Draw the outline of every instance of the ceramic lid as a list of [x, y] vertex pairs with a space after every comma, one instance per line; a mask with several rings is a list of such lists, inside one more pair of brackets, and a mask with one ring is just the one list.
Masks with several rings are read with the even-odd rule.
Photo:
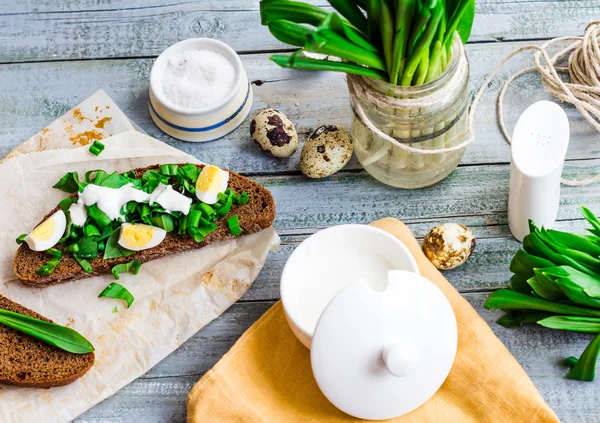
[[393, 270], [388, 273], [388, 284], [384, 291], [376, 292], [365, 279], [352, 283], [335, 296], [325, 309], [317, 324], [311, 347], [311, 360], [313, 372], [321, 391], [337, 408], [357, 418], [373, 420], [389, 419], [403, 415], [415, 409], [427, 401], [440, 387], [448, 375], [454, 360], [457, 346], [457, 329], [455, 316], [447, 299], [440, 289], [424, 277], [407, 271]]

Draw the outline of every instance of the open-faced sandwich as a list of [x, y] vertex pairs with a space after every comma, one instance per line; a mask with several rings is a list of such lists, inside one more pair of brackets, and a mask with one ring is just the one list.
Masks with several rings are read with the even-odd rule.
[[14, 269], [17, 276], [24, 284], [41, 287], [111, 272], [117, 276], [119, 272], [137, 272], [141, 263], [182, 252], [196, 249], [240, 235], [255, 233], [272, 225], [275, 215], [274, 201], [269, 191], [247, 178], [211, 165], [188, 164], [183, 165], [171, 164], [151, 166], [122, 173], [94, 170], [80, 176], [75, 172], [66, 173], [53, 187], [72, 194], [63, 200], [28, 234], [21, 235], [17, 240], [20, 244], [14, 260]]
[[[247, 178], [211, 165], [171, 164], [152, 166], [123, 173], [95, 170], [87, 172], [82, 178], [75, 172], [66, 173], [53, 187], [71, 194], [64, 199], [29, 233], [17, 237], [19, 246], [14, 261], [14, 272], [24, 284], [41, 287], [111, 272], [118, 279], [120, 272], [137, 273], [141, 263], [178, 253], [195, 249], [240, 235], [255, 233], [272, 225], [275, 215], [275, 206], [271, 194], [264, 188]], [[94, 346], [73, 329], [55, 324], [48, 319], [0, 295], [0, 383], [46, 388], [71, 383], [88, 371], [94, 363]], [[113, 282], [100, 296], [114, 296], [126, 300], [129, 306], [133, 300], [131, 293]]]

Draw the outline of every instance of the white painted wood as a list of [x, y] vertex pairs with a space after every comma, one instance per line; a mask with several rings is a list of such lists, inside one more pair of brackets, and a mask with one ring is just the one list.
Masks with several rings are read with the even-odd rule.
[[[233, 306], [218, 319], [211, 323], [143, 377], [135, 381], [75, 420], [80, 423], [105, 422], [185, 422], [185, 396], [199, 378], [214, 365], [222, 355], [228, 351], [239, 336], [271, 306], [273, 302], [238, 303]], [[590, 339], [591, 335], [556, 331], [532, 326], [517, 330], [506, 329], [493, 323], [502, 313], [496, 311], [488, 312], [482, 307], [489, 293], [472, 293], [464, 295], [526, 370], [542, 395], [564, 423], [576, 423], [597, 422], [600, 393], [597, 382], [582, 382], [565, 379], [566, 370], [559, 362], [570, 355], [580, 355]]]
[[[249, 134], [249, 117], [238, 130], [221, 140], [199, 144], [176, 141], [163, 134], [150, 119], [147, 109], [147, 88], [152, 59], [37, 63], [31, 64], [0, 65], [0, 156], [7, 154], [11, 149], [100, 88], [105, 89], [128, 116], [150, 134], [202, 159], [240, 172], [251, 173], [297, 172], [300, 152], [288, 159], [278, 159], [268, 156], [252, 143]], [[251, 80], [260, 81], [253, 86], [255, 97], [253, 110], [270, 107], [284, 111], [297, 126], [302, 142], [311, 128], [327, 123], [338, 123], [350, 127], [350, 110], [348, 92], [343, 74], [304, 72], [280, 68], [268, 60], [268, 54], [242, 56], [243, 62]], [[503, 163], [509, 162], [509, 148], [498, 129], [496, 121], [496, 96], [503, 80], [516, 71], [530, 65], [530, 53], [524, 53], [521, 57], [511, 60], [482, 99], [476, 116], [475, 129], [478, 140], [469, 146], [463, 159], [462, 164]], [[467, 46], [471, 67], [471, 96], [488, 74], [505, 55], [526, 43], [475, 44]], [[539, 99], [550, 98], [535, 75], [528, 75], [516, 81], [506, 97], [505, 113], [508, 127], [512, 128], [520, 113], [530, 104]], [[572, 137], [568, 159], [600, 157], [600, 136], [574, 109], [568, 108]], [[361, 168], [354, 158], [345, 169]]]
[[[155, 56], [174, 42], [191, 37], [208, 37], [221, 39], [239, 51], [260, 51], [273, 49], [290, 48], [275, 40], [260, 23], [257, 1], [225, 1], [223, 5], [218, 0], [172, 2], [168, 0], [155, 0], [148, 2], [84, 1], [81, 5], [74, 1], [58, 2], [45, 0], [39, 5], [34, 0], [22, 3], [8, 2], [0, 7], [0, 62], [92, 58]], [[600, 13], [600, 4], [594, 0], [575, 1], [503, 1], [479, 0], [471, 41], [489, 41], [550, 38], [554, 36], [582, 34], [585, 24]], [[325, 1], [315, 2], [324, 5]]]

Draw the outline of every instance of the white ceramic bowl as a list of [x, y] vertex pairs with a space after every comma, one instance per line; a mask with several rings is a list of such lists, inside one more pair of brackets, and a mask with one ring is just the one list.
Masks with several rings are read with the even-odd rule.
[[[164, 132], [173, 137], [181, 140], [198, 142], [214, 140], [223, 136], [237, 128], [247, 116], [251, 108], [253, 97], [252, 88], [240, 59], [233, 49], [223, 42], [214, 39], [204, 38], [193, 38], [176, 43], [161, 53], [155, 61], [150, 74], [149, 107], [150, 115], [158, 127]], [[211, 50], [219, 53], [228, 58], [234, 66], [236, 77], [232, 91], [222, 99], [213, 105], [198, 109], [185, 108], [177, 105], [167, 99], [162, 88], [161, 79], [165, 72], [170, 58], [174, 55], [191, 50]]]
[[387, 271], [396, 269], [408, 271], [419, 274], [417, 263], [406, 247], [396, 238], [383, 230], [365, 225], [352, 224], [336, 226], [322, 230], [314, 234], [301, 243], [290, 256], [283, 270], [280, 283], [280, 292], [286, 318], [293, 332], [306, 347], [310, 348], [312, 337], [321, 314], [333, 297], [349, 284], [360, 279], [365, 279], [377, 290], [384, 290], [387, 284]]

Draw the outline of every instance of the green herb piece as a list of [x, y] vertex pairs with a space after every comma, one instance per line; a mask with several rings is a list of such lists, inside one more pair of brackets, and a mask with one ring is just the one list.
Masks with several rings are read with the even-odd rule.
[[487, 309], [518, 310], [530, 310], [545, 311], [559, 314], [595, 317], [600, 317], [600, 310], [560, 303], [522, 294], [506, 289], [502, 289], [492, 293], [489, 297], [484, 306]]
[[575, 303], [590, 307], [592, 307], [600, 309], [600, 300], [592, 297], [588, 296], [582, 288], [576, 283], [572, 281], [568, 278], [556, 278], [556, 283], [562, 290], [569, 299]]
[[144, 182], [143, 188], [146, 193], [152, 193], [157, 186], [161, 183], [168, 184], [168, 177], [160, 174], [160, 173], [154, 170], [149, 170], [144, 173], [142, 178]]
[[530, 249], [534, 255], [547, 259], [557, 265], [567, 265], [586, 273], [594, 273], [593, 269], [563, 254], [557, 253], [550, 248], [546, 244], [543, 239], [535, 229], [534, 231], [525, 237], [523, 242], [526, 249]]
[[163, 229], [167, 232], [169, 232], [173, 231], [175, 227], [174, 223], [173, 218], [171, 215], [167, 214], [161, 214], [159, 215], [154, 217], [150, 219], [151, 224], [155, 226], [159, 227]]
[[510, 279], [510, 289], [513, 291], [529, 295], [531, 294], [532, 290], [531, 286], [528, 283], [528, 279], [520, 275], [514, 274]]
[[65, 252], [67, 252], [75, 254], [79, 252], [79, 245], [76, 243], [75, 243], [64, 248]]
[[586, 348], [574, 366], [567, 375], [567, 378], [584, 381], [593, 381], [595, 377], [595, 370], [598, 356], [600, 352], [600, 334], [594, 338]]
[[127, 309], [133, 304], [134, 300], [134, 296], [124, 287], [116, 282], [112, 282], [99, 294], [99, 298], [104, 297], [123, 300], [127, 303]]
[[217, 213], [214, 208], [207, 204], [203, 203], [199, 203], [196, 207], [201, 212], [203, 217], [208, 220], [212, 221], [218, 218]]
[[546, 299], [554, 301], [564, 300], [566, 298], [562, 290], [554, 282], [550, 281], [554, 288], [548, 288], [548, 284], [544, 282], [549, 280], [542, 274], [541, 274], [527, 280], [528, 284], [532, 287], [534, 293], [540, 297]]
[[528, 253], [523, 249], [519, 249], [513, 258], [510, 265], [510, 271], [514, 273], [522, 276], [528, 279], [535, 276], [534, 268], [540, 268], [553, 267], [554, 263], [546, 259], [535, 256]]
[[451, 18], [447, 26], [444, 42], [448, 49], [451, 45], [451, 37], [455, 31], [459, 34], [462, 42], [466, 44], [470, 36], [473, 24], [475, 13], [475, 0], [459, 0], [456, 8], [452, 11]]
[[222, 217], [226, 216], [229, 212], [232, 206], [233, 202], [233, 197], [234, 193], [230, 190], [226, 198], [220, 193], [218, 194], [218, 198], [223, 201], [224, 201], [224, 204], [220, 207], [216, 209], [217, 214]]
[[584, 217], [593, 227], [593, 229], [588, 229], [588, 232], [589, 231], [595, 235], [595, 236], [600, 237], [600, 221], [588, 208], [581, 206], [580, 209]]
[[294, 1], [282, 0], [263, 0], [260, 2], [261, 20], [261, 25], [267, 25], [276, 20], [285, 19], [298, 23], [305, 23], [318, 26], [330, 13], [314, 5]]
[[79, 257], [84, 258], [96, 258], [98, 255], [98, 243], [95, 238], [85, 236], [77, 242], [78, 248], [76, 252], [75, 252]]
[[137, 209], [137, 205], [138, 203], [134, 201], [130, 201], [124, 205], [120, 212], [121, 215], [126, 216], [127, 216], [131, 214]]
[[242, 192], [241, 196], [234, 195], [233, 198], [234, 202], [239, 205], [244, 205], [248, 203], [249, 202], [249, 198], [247, 192]]
[[553, 243], [558, 244], [564, 247], [584, 252], [595, 257], [600, 256], [600, 245], [585, 236], [553, 230], [547, 230], [546, 233]]
[[90, 145], [89, 151], [96, 156], [97, 156], [104, 150], [105, 146], [104, 144], [96, 140], [91, 146]]
[[114, 229], [110, 236], [107, 238], [106, 245], [104, 252], [103, 259], [112, 259], [122, 257], [126, 257], [135, 253], [122, 247], [118, 243], [120, 232], [120, 226], [119, 228]]
[[84, 236], [89, 237], [98, 236], [98, 238], [101, 234], [97, 227], [91, 224], [85, 224], [83, 232], [84, 232]]
[[495, 322], [507, 328], [519, 328], [523, 326], [523, 324], [536, 323], [541, 320], [548, 317], [552, 316], [551, 313], [535, 311], [528, 311], [508, 310], [505, 314]]
[[18, 244], [22, 244], [25, 240], [25, 238], [29, 235], [27, 234], [22, 234], [16, 238], [16, 243]]
[[59, 245], [67, 241], [70, 237], [74, 226], [70, 217], [70, 212], [67, 211], [65, 212], [67, 223], [63, 237], [58, 241]]
[[387, 80], [387, 74], [381, 71], [350, 63], [340, 62], [303, 57], [298, 54], [286, 55], [276, 54], [269, 57], [269, 59], [284, 68], [291, 68], [304, 70], [321, 71], [333, 71], [361, 75], [381, 80]]
[[50, 248], [45, 252], [49, 255], [53, 257], [56, 257], [61, 258], [62, 256], [62, 252], [59, 250], [55, 248]]
[[197, 166], [193, 164], [187, 163], [181, 167], [181, 169], [185, 174], [190, 181], [191, 183], [195, 184], [197, 180], [200, 173], [200, 171], [197, 167]]
[[553, 329], [589, 333], [600, 333], [600, 318], [573, 316], [551, 316], [539, 320], [537, 323], [542, 326]]
[[567, 366], [572, 368], [573, 367], [577, 364], [578, 360], [576, 357], [571, 356], [566, 359], [565, 359], [563, 364]]
[[239, 220], [238, 216], [233, 216], [227, 219], [227, 223], [231, 233], [234, 235], [240, 235], [241, 233], [241, 229], [239, 224]]
[[64, 211], [66, 212], [70, 207], [73, 203], [77, 202], [77, 197], [67, 197], [59, 202], [58, 207], [59, 207]]
[[74, 193], [80, 191], [80, 184], [77, 172], [68, 172], [52, 187], [68, 193]]
[[93, 269], [89, 262], [83, 258], [79, 257], [77, 254], [73, 254], [73, 256], [75, 259], [79, 264], [87, 273], [91, 273]]
[[192, 209], [191, 209], [187, 216], [187, 227], [190, 228], [190, 227], [197, 228], [202, 217], [202, 213], [200, 210]]
[[[107, 174], [104, 170], [100, 169], [94, 169], [96, 170], [91, 170], [86, 172], [85, 175], [85, 181], [88, 183], [93, 183], [97, 185], [105, 178]], [[93, 176], [91, 175], [94, 174]], [[95, 182], [97, 181], [98, 183]]]
[[41, 266], [36, 272], [39, 275], [46, 276], [51, 274], [54, 272], [55, 268], [60, 262], [62, 258], [62, 252], [55, 248], [51, 248], [46, 251], [46, 253], [53, 258], [46, 264]]
[[179, 166], [176, 164], [165, 164], [167, 165], [162, 165], [159, 167], [160, 171], [161, 174], [167, 176], [177, 176], [178, 174], [178, 170]]
[[[183, 185], [184, 191], [186, 191], [190, 193], [190, 194], [194, 194], [196, 191], [196, 190], [192, 183], [191, 183], [184, 179], [183, 181]], [[183, 190], [182, 193], [184, 193]]]
[[218, 227], [215, 223], [209, 221], [201, 217], [199, 220], [198, 231], [204, 236], [206, 236], [211, 233], [215, 231]]
[[91, 343], [76, 331], [67, 327], [48, 322], [31, 317], [6, 310], [0, 309], [0, 323], [21, 332], [36, 338], [48, 344], [74, 354], [83, 354], [93, 352], [94, 348]]
[[115, 171], [114, 173], [108, 174], [105, 173], [101, 174], [98, 172], [94, 181], [94, 184], [100, 186], [108, 188], [112, 188], [116, 189], [126, 185], [131, 182], [128, 178], [122, 175]]
[[96, 203], [90, 206], [86, 206], [87, 213], [89, 218], [94, 222], [98, 229], [102, 229], [112, 223], [112, 219], [106, 215], [103, 211], [100, 210]]
[[111, 269], [112, 274], [117, 280], [120, 279], [120, 273], [131, 273], [134, 275], [138, 274], [141, 267], [141, 261], [137, 260], [133, 260], [129, 262], [116, 265]]
[[329, 0], [329, 3], [345, 18], [360, 31], [364, 33], [368, 32], [367, 25], [367, 19], [359, 8], [356, 4], [350, 1], [346, 0]]
[[112, 313], [117, 313], [118, 312], [118, 308], [115, 306], [112, 311]]
[[196, 227], [191, 227], [187, 229], [188, 234], [193, 238], [195, 242], [199, 243], [203, 241], [204, 237]]

